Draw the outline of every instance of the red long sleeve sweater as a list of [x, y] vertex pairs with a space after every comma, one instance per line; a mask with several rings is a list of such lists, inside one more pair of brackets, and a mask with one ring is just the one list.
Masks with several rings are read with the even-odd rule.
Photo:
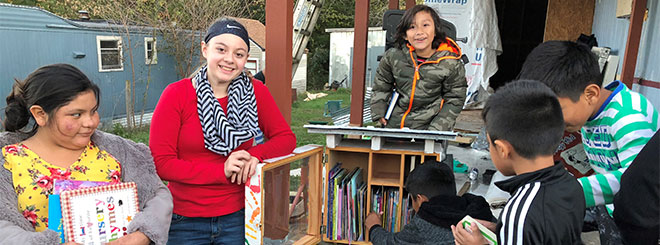
[[[162, 93], [153, 115], [150, 131], [150, 147], [159, 176], [164, 180], [169, 182], [168, 186], [173, 196], [174, 213], [189, 217], [211, 217], [225, 215], [238, 211], [244, 207], [244, 184], [239, 185], [233, 184], [224, 176], [224, 163], [228, 157], [211, 152], [205, 148], [202, 129], [197, 110], [197, 102], [195, 90], [190, 79], [184, 79], [169, 85]], [[241, 145], [234, 150], [244, 150], [261, 160], [288, 154], [295, 148], [296, 141], [295, 136], [281, 114], [272, 96], [265, 85], [258, 81], [252, 79], [257, 104], [259, 127], [263, 131], [266, 143], [254, 146], [252, 140]], [[217, 99], [226, 112], [228, 97]]]

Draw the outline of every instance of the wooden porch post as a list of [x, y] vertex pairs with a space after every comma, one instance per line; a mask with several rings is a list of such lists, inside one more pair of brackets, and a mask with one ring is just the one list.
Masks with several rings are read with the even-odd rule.
[[647, 0], [633, 0], [632, 13], [631, 12], [630, 22], [623, 63], [621, 75], [621, 80], [627, 87], [632, 88], [635, 70], [638, 56], [638, 52], [645, 12], [647, 4]]
[[266, 69], [267, 86], [272, 94], [279, 109], [287, 122], [291, 124], [292, 88], [291, 90], [292, 76], [292, 47], [293, 25], [293, 0], [278, 1], [270, 0], [266, 0], [266, 61], [267, 71]]
[[351, 101], [350, 114], [350, 126], [362, 126], [364, 102], [365, 82], [367, 51], [368, 25], [369, 11], [369, 0], [356, 0], [355, 5], [354, 39], [352, 81]]
[[406, 0], [406, 9], [409, 9], [415, 6], [416, 5], [416, 1], [414, 0]]
[[388, 9], [391, 10], [398, 10], [399, 8], [399, 0], [389, 0], [388, 5]]
[[[292, 91], [291, 87], [292, 79], [292, 47], [293, 25], [293, 0], [266, 0], [266, 7], [266, 69], [267, 86], [284, 118], [290, 125], [291, 119]], [[264, 193], [263, 217], [264, 223], [263, 231], [264, 237], [275, 239], [283, 239], [289, 232], [288, 226], [289, 220], [288, 214], [289, 198], [289, 163], [265, 172], [263, 185], [270, 189]]]

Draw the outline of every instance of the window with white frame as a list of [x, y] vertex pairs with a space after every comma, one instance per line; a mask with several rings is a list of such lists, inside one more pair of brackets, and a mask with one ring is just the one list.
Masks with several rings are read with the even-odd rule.
[[117, 71], [123, 71], [122, 44], [121, 37], [117, 36], [97, 36], [97, 47], [99, 70], [100, 72]]
[[244, 69], [246, 72], [247, 74], [248, 70], [252, 75], [256, 75], [257, 72], [258, 74], [259, 68], [258, 59], [254, 58], [248, 58], [247, 62]]
[[152, 64], [157, 64], [157, 53], [156, 42], [156, 38], [150, 37], [146, 37], [144, 38], [145, 52], [145, 64], [149, 65]]

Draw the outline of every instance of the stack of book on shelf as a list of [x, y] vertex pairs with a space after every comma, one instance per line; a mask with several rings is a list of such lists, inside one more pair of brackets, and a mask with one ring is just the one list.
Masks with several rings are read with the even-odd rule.
[[398, 188], [386, 187], [377, 187], [372, 190], [372, 210], [378, 213], [382, 213], [382, 225], [384, 229], [390, 232], [398, 232], [400, 228], [396, 225], [397, 219], [397, 209], [399, 205], [398, 198], [399, 192]]
[[364, 226], [366, 198], [366, 184], [363, 180], [363, 170], [357, 167], [349, 171], [341, 167], [341, 163], [337, 163], [329, 172], [330, 177], [327, 184], [328, 190], [328, 196], [327, 205], [328, 209], [327, 222], [327, 230], [326, 234], [327, 238], [334, 240], [364, 241], [364, 237], [365, 230]]
[[408, 194], [403, 200], [402, 207], [402, 209], [401, 230], [404, 226], [409, 223], [412, 218], [414, 214], [414, 210], [412, 206], [412, 195]]

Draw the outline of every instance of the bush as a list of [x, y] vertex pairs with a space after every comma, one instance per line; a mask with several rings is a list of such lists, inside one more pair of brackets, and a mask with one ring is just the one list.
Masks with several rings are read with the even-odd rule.
[[307, 74], [307, 90], [322, 90], [329, 77], [329, 50], [325, 49], [317, 48], [308, 61]]

